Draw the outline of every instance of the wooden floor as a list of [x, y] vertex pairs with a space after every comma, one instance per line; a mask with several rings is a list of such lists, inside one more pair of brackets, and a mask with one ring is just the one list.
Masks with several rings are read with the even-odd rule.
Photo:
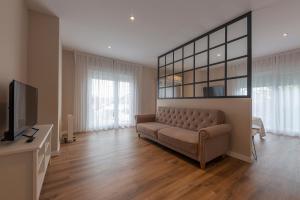
[[61, 155], [52, 159], [51, 165], [49, 166], [41, 194], [41, 200], [53, 200], [58, 199], [69, 200], [95, 200], [106, 199], [123, 200], [136, 199], [140, 200], [149, 199], [192, 199], [215, 199], [219, 200], [226, 199], [261, 199], [265, 200], [284, 199], [294, 200], [300, 198], [300, 139], [279, 136], [269, 135], [262, 142], [257, 136], [256, 143], [258, 154], [258, 161], [251, 165], [230, 157], [219, 159], [209, 164], [206, 171], [199, 169], [199, 164], [187, 158], [146, 140], [137, 138], [134, 129], [125, 129], [117, 131], [109, 131], [77, 135], [77, 142], [61, 146]]

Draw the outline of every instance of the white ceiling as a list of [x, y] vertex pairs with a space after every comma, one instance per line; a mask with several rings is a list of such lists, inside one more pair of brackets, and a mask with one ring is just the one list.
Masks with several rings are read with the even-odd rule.
[[[28, 0], [30, 8], [42, 12], [54, 14], [60, 18], [61, 22], [61, 35], [64, 47], [68, 49], [73, 49], [110, 57], [126, 60], [150, 66], [156, 66], [157, 60], [157, 56], [208, 31], [213, 28], [226, 22], [248, 11], [253, 10], [253, 56], [257, 57], [283, 51], [300, 47], [300, 28], [299, 24], [300, 16], [300, 0], [181, 0]], [[132, 13], [137, 18], [133, 23], [128, 19]], [[288, 32], [289, 36], [286, 38], [281, 37], [284, 32]], [[108, 49], [109, 44], [112, 48]]]

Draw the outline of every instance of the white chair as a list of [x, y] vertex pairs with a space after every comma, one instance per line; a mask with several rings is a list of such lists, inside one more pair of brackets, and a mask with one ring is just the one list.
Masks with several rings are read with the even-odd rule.
[[252, 120], [252, 128], [251, 135], [253, 147], [252, 153], [255, 160], [257, 160], [257, 156], [254, 140], [254, 136], [257, 134], [259, 134], [261, 139], [266, 136], [264, 126], [262, 121], [261, 118], [255, 117], [253, 117]]

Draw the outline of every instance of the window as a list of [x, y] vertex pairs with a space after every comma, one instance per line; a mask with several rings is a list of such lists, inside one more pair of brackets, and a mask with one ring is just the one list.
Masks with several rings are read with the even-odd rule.
[[131, 125], [132, 113], [133, 108], [132, 102], [133, 102], [131, 93], [129, 92], [132, 90], [132, 86], [130, 82], [122, 81], [118, 81], [98, 79], [93, 78], [90, 85], [89, 89], [90, 93], [88, 102], [88, 130], [98, 130], [117, 127], [123, 127]]
[[264, 128], [268, 132], [293, 136], [300, 136], [300, 81], [300, 49], [290, 51], [254, 59], [253, 63], [252, 100], [252, 112], [253, 116], [261, 118], [264, 124]]
[[121, 126], [126, 126], [130, 125], [131, 119], [131, 115], [130, 115], [132, 108], [132, 102], [133, 102], [131, 98], [130, 91], [131, 90], [130, 83], [128, 82], [119, 82], [119, 86], [118, 103], [118, 121]]
[[158, 95], [159, 98], [204, 98], [227, 97], [251, 97], [251, 11], [227, 23], [180, 46], [169, 52], [158, 57], [159, 64], [158, 67], [159, 78]]
[[[77, 132], [96, 131], [117, 128], [121, 128], [134, 126], [135, 122], [134, 117], [139, 111], [139, 87], [140, 82], [139, 75], [141, 71], [141, 66], [136, 64], [111, 59], [99, 56], [95, 56], [83, 53], [76, 53], [74, 95], [74, 122], [74, 131]], [[159, 79], [164, 88], [166, 83], [165, 74]], [[165, 63], [164, 59], [161, 61]]]
[[92, 78], [92, 83], [90, 88], [91, 94], [89, 101], [88, 108], [88, 127], [94, 130], [98, 129], [102, 129], [105, 127], [113, 127], [114, 123], [114, 82], [109, 80], [93, 79]]

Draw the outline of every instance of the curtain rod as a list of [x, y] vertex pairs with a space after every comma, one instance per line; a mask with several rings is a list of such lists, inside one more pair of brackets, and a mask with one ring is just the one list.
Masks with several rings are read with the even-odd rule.
[[288, 55], [289, 54], [296, 53], [300, 53], [300, 48], [297, 48], [295, 49], [284, 51], [277, 53], [272, 54], [264, 56], [253, 58], [253, 61], [257, 61], [266, 59], [271, 58], [278, 56]]
[[114, 63], [120, 62], [132, 65], [139, 67], [144, 67], [144, 65], [128, 61], [125, 61], [120, 59], [108, 57], [94, 54], [80, 51], [76, 50], [74, 50], [74, 60], [76, 65], [76, 55], [79, 55], [90, 56], [102, 59], [105, 59], [112, 60], [113, 64]]

